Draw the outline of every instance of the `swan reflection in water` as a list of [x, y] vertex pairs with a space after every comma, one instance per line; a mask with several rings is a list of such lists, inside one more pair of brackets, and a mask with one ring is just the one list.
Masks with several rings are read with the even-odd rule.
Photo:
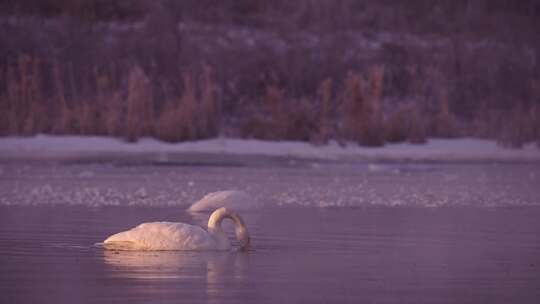
[[[112, 277], [132, 279], [136, 281], [156, 282], [161, 283], [165, 282], [174, 284], [176, 292], [182, 292], [191, 293], [195, 290], [200, 290], [200, 284], [206, 285], [206, 297], [209, 302], [219, 301], [222, 292], [234, 286], [243, 285], [246, 281], [246, 277], [249, 264], [249, 254], [245, 252], [198, 252], [176, 251], [123, 251], [103, 250], [103, 261], [108, 267]], [[149, 287], [148, 292], [154, 292]], [[194, 285], [198, 285], [196, 289]]]

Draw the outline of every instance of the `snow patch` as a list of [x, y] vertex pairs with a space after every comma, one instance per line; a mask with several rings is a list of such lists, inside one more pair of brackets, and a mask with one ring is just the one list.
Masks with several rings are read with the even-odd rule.
[[[523, 149], [508, 149], [498, 146], [495, 141], [469, 138], [455, 139], [430, 139], [428, 143], [423, 145], [413, 145], [408, 143], [388, 144], [383, 147], [361, 147], [352, 143], [343, 148], [334, 141], [325, 146], [315, 146], [304, 142], [282, 141], [276, 142], [227, 138], [221, 138], [172, 144], [166, 143], [150, 138], [144, 138], [135, 143], [128, 143], [116, 138], [92, 136], [61, 136], [39, 135], [34, 137], [8, 137], [0, 138], [0, 156], [11, 158], [40, 158], [113, 153], [161, 153], [158, 158], [165, 159], [164, 153], [197, 153], [276, 156], [328, 160], [423, 161], [540, 161], [540, 148], [533, 144], [526, 145]], [[372, 166], [371, 170], [375, 171], [379, 169]]]

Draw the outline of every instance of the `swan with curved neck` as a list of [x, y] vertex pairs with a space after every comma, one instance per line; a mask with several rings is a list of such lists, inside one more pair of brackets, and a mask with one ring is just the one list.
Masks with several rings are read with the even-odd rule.
[[211, 215], [208, 222], [208, 232], [200, 227], [183, 223], [165, 222], [154, 222], [141, 224], [129, 230], [125, 231], [109, 236], [103, 243], [104, 248], [108, 249], [125, 250], [191, 250], [195, 251], [218, 250], [228, 250], [232, 247], [221, 225], [224, 219], [229, 219], [233, 221], [235, 225], [235, 231], [236, 237], [240, 244], [241, 249], [248, 249], [250, 245], [250, 239], [248, 231], [241, 217], [234, 212], [224, 207], [214, 211]]

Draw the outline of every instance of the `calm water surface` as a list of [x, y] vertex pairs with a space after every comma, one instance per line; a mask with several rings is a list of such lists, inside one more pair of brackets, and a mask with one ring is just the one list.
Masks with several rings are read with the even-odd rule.
[[[0, 185], [3, 202], [0, 206], [0, 303], [351, 303], [538, 303], [540, 296], [540, 211], [535, 167], [526, 165], [483, 166], [416, 166], [355, 168], [334, 166], [322, 171], [319, 165], [263, 168], [225, 168], [111, 166], [107, 164], [84, 164], [70, 165], [56, 164], [3, 164]], [[252, 235], [253, 250], [249, 252], [123, 252], [105, 251], [93, 245], [112, 233], [127, 229], [145, 221], [167, 220], [205, 225], [207, 214], [194, 216], [182, 211], [198, 194], [223, 189], [215, 186], [221, 182], [228, 188], [245, 189], [267, 199], [263, 208], [242, 213]], [[377, 196], [378, 204], [361, 203]], [[172, 202], [168, 195], [177, 194], [180, 198]], [[116, 207], [107, 203], [114, 198]]]

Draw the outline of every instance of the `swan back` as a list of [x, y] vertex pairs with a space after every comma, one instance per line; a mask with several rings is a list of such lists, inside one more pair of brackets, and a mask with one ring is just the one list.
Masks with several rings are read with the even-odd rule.
[[253, 197], [247, 193], [243, 191], [235, 190], [228, 190], [222, 191], [213, 192], [206, 194], [203, 198], [196, 202], [191, 205], [188, 209], [188, 211], [193, 212], [200, 212], [214, 210], [221, 207], [231, 208], [237, 211], [256, 209], [260, 207], [260, 203]]
[[108, 249], [133, 250], [226, 250], [230, 248], [228, 241], [224, 242], [222, 238], [213, 238], [205, 230], [200, 227], [182, 223], [166, 222], [153, 222], [141, 224], [129, 230], [115, 234], [107, 238], [104, 242], [104, 246]]

